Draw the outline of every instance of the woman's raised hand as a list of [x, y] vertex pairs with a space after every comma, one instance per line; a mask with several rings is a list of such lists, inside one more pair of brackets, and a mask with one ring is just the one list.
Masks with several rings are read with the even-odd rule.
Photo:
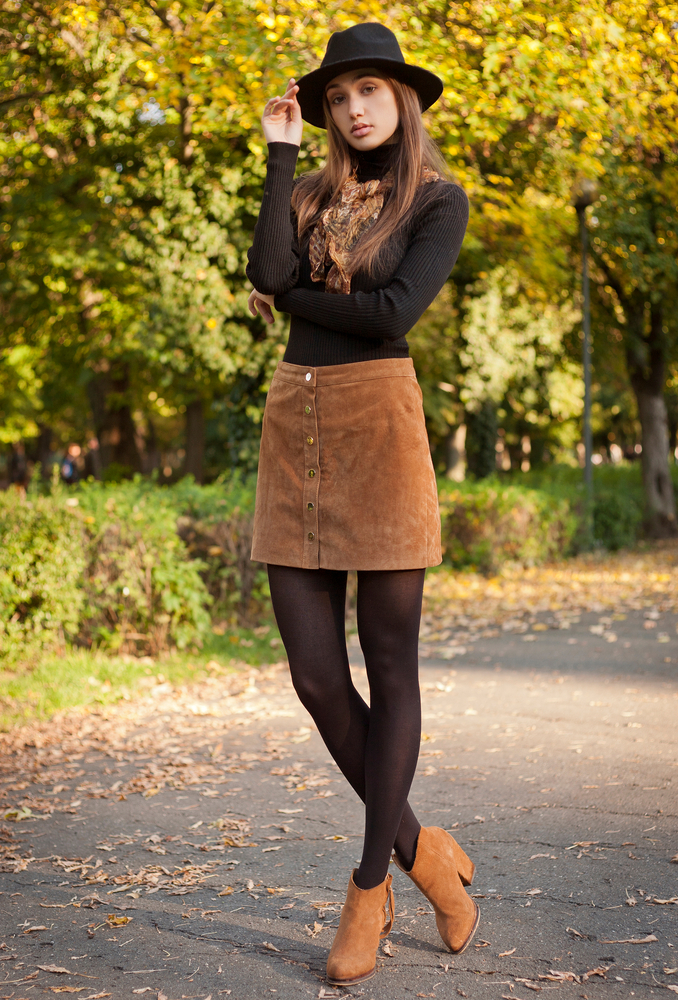
[[284, 96], [271, 98], [266, 104], [262, 117], [262, 124], [266, 143], [281, 142], [297, 145], [301, 144], [303, 126], [300, 107], [297, 98], [298, 88], [293, 77], [289, 82]]

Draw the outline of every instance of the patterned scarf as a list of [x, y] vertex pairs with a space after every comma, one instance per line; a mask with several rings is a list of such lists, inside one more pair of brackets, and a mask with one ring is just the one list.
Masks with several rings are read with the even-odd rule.
[[[381, 180], [375, 179], [360, 183], [354, 173], [342, 185], [339, 194], [322, 214], [311, 235], [309, 245], [312, 281], [325, 281], [325, 292], [348, 295], [354, 270], [352, 263], [352, 251], [357, 242], [376, 222], [382, 210], [386, 193], [392, 189], [394, 181], [393, 175], [390, 170]], [[438, 181], [441, 175], [425, 166], [422, 172], [421, 184]]]

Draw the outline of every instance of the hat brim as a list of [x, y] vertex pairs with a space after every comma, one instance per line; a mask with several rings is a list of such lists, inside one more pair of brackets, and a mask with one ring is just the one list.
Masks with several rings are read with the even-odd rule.
[[439, 99], [443, 91], [443, 82], [438, 76], [422, 68], [402, 62], [376, 57], [366, 61], [365, 56], [354, 59], [341, 61], [315, 70], [296, 81], [299, 88], [297, 97], [301, 110], [303, 120], [317, 127], [325, 128], [325, 114], [323, 100], [325, 88], [331, 80], [350, 70], [368, 67], [378, 69], [386, 75], [410, 86], [418, 93], [422, 104], [422, 112], [426, 110]]

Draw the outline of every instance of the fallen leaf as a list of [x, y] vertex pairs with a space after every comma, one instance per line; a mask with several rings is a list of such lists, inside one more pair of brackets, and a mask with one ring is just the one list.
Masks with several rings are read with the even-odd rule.
[[230, 886], [227, 886], [221, 891], [216, 895], [221, 896], [225, 896], [230, 895], [234, 892], [234, 888]]
[[19, 822], [25, 819], [35, 818], [30, 808], [25, 807], [19, 808], [17, 807], [6, 811], [3, 816], [4, 819], [15, 822]]
[[656, 904], [661, 905], [674, 904], [678, 905], [678, 896], [675, 896], [668, 899], [660, 899], [656, 897], [647, 900], [648, 903]]
[[48, 972], [56, 974], [65, 974], [70, 975], [74, 974], [70, 972], [66, 968], [57, 966], [52, 964], [50, 965], [37, 965], [36, 967], [42, 971]]
[[565, 931], [570, 933], [574, 936], [582, 939], [586, 939], [586, 935], [581, 933], [574, 928], [568, 926]]
[[556, 970], [549, 970], [549, 975], [539, 975], [539, 980], [546, 980], [558, 982], [572, 982], [581, 983], [581, 979], [576, 973]]
[[389, 957], [393, 957], [395, 952], [394, 951], [391, 941], [387, 939], [382, 942], [382, 951], [385, 955]]
[[671, 975], [669, 974], [674, 974], [678, 972], [678, 967], [671, 968], [665, 967], [663, 969], [664, 974]]
[[532, 860], [538, 858], [550, 858], [550, 856], [548, 853], [544, 854], [545, 853], [538, 853], [540, 854], [535, 854], [531, 856], [529, 860]]
[[582, 975], [582, 982], [586, 982], [590, 978], [594, 976], [599, 976], [606, 979], [606, 972], [608, 971], [608, 967], [597, 967], [593, 969], [588, 971]]
[[629, 944], [645, 944], [655, 942], [659, 939], [655, 935], [651, 934], [642, 938], [632, 939], [615, 939], [611, 940], [601, 939], [600, 943], [611, 943], [616, 944], [620, 943]]
[[28, 928], [23, 931], [24, 934], [28, 934], [34, 932], [47, 930], [46, 925], [36, 925]]
[[47, 987], [51, 992], [60, 993], [77, 993], [83, 991], [88, 987], [82, 986], [80, 987], [66, 986]]
[[670, 859], [670, 863], [678, 863], [678, 854], [676, 854]]
[[324, 925], [315, 920], [313, 928], [312, 929], [309, 925], [305, 925], [305, 930], [307, 934], [313, 939], [317, 937], [319, 933], [324, 929]]
[[280, 949], [279, 949], [271, 943], [269, 942], [264, 941], [263, 946], [269, 950], [275, 952], [280, 952]]
[[485, 940], [481, 939], [473, 946], [477, 949], [481, 949], [486, 947], [490, 947], [491, 943]]
[[528, 890], [525, 894], [525, 895], [530, 896], [535, 896], [542, 893], [542, 890], [538, 888], [534, 888], [530, 890]]
[[511, 955], [516, 952], [516, 947], [515, 947], [511, 949], [510, 950], [499, 953], [498, 957], [506, 957]]
[[142, 994], [146, 992], [156, 992], [152, 987], [146, 987], [134, 989], [132, 991], [133, 994]]
[[282, 849], [281, 845], [278, 846], [268, 847], [262, 850], [262, 853], [266, 853], [278, 851]]
[[106, 918], [107, 923], [111, 926], [122, 926], [128, 924], [134, 918], [127, 916], [123, 915], [109, 914]]
[[[101, 992], [92, 995], [82, 1000], [100, 1000], [103, 998], [112, 996], [111, 992]], [[163, 994], [159, 993], [157, 1000], [167, 1000], [167, 997]]]

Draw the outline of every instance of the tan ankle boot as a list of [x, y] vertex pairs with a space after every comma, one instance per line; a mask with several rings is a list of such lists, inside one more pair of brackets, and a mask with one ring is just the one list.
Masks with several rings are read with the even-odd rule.
[[408, 875], [433, 906], [440, 935], [451, 952], [458, 954], [464, 951], [470, 943], [478, 926], [480, 915], [479, 907], [465, 892], [463, 885], [470, 885], [476, 868], [450, 834], [438, 827], [421, 828], [417, 842], [416, 855], [412, 870], [405, 869], [396, 856], [396, 865]]
[[361, 890], [354, 882], [355, 868], [349, 883], [346, 901], [343, 907], [337, 932], [327, 961], [327, 981], [332, 985], [347, 986], [357, 984], [374, 976], [376, 972], [376, 955], [380, 939], [387, 936], [393, 926], [394, 906], [391, 874], [387, 876], [383, 883], [369, 890]]

